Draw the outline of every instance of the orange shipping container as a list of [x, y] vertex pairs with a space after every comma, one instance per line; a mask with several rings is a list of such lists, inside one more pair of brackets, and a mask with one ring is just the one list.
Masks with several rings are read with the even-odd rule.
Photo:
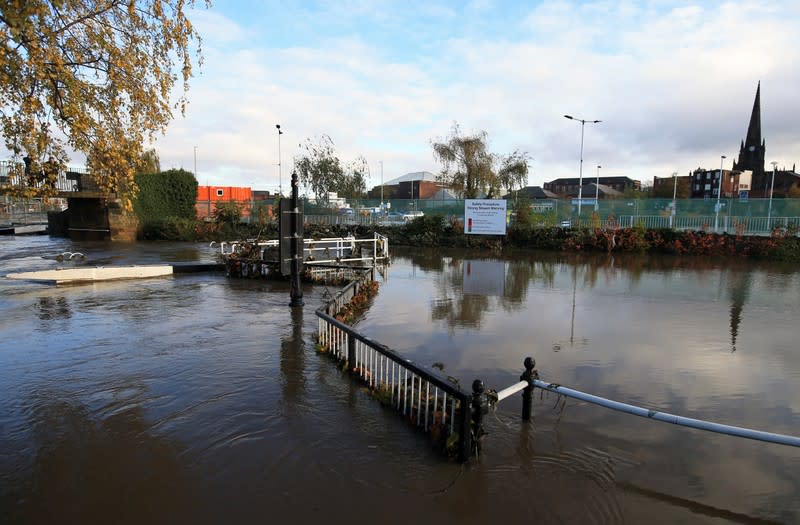
[[252, 191], [250, 187], [198, 186], [197, 201], [209, 201], [213, 202], [224, 201], [248, 202], [252, 200]]

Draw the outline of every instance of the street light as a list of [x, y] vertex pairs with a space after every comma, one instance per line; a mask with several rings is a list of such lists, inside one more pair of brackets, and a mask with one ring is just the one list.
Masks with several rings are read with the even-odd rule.
[[380, 209], [381, 213], [383, 213], [384, 203], [384, 191], [383, 172], [383, 160], [379, 161], [380, 165], [381, 173], [381, 200]]
[[768, 211], [768, 222], [767, 226], [769, 231], [771, 231], [771, 210], [772, 202], [774, 187], [774, 180], [776, 171], [777, 161], [772, 161], [771, 163], [773, 167], [773, 171], [771, 181], [770, 193]]
[[715, 226], [714, 228], [715, 232], [718, 232], [719, 215], [720, 205], [720, 201], [722, 188], [723, 178], [723, 162], [726, 157], [725, 155], [721, 155], [720, 168], [718, 180], [718, 192], [715, 215]]
[[564, 115], [565, 118], [576, 121], [581, 123], [581, 142], [580, 157], [579, 180], [578, 205], [578, 215], [580, 218], [581, 211], [582, 189], [582, 166], [583, 160], [582, 156], [583, 152], [584, 134], [584, 127], [586, 123], [600, 123], [602, 120], [587, 120], [576, 118], [570, 115]]
[[194, 173], [196, 180], [197, 178], [197, 146], [194, 146]]
[[672, 206], [670, 218], [670, 228], [674, 227], [673, 226], [674, 217], [676, 216], [676, 198], [677, 182], [677, 178], [678, 172], [673, 172], [672, 174], [674, 181], [673, 193]]
[[595, 203], [594, 207], [595, 211], [599, 211], [599, 176], [601, 165], [597, 165], [596, 191], [595, 199]]
[[283, 133], [280, 128], [281, 128], [280, 124], [276, 124], [276, 128], [278, 133], [278, 152], [279, 160], [278, 164], [279, 170], [279, 195], [283, 196], [282, 195], [282, 184], [281, 163], [281, 152], [280, 141], [281, 143], [280, 137]]

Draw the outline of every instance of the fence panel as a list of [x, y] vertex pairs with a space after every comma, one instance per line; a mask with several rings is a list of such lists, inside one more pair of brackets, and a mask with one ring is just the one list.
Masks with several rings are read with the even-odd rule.
[[385, 346], [368, 338], [334, 317], [358, 292], [358, 288], [367, 281], [360, 279], [350, 283], [327, 303], [317, 310], [319, 346], [334, 358], [347, 364], [347, 370], [368, 387], [375, 397], [398, 412], [409, 422], [427, 434], [449, 452], [455, 453], [460, 461], [466, 461], [470, 453], [470, 396], [462, 391], [458, 385], [412, 362]]

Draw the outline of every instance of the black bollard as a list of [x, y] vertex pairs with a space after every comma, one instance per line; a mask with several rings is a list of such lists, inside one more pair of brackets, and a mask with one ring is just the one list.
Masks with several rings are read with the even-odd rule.
[[523, 389], [523, 397], [522, 420], [525, 421], [529, 421], [531, 417], [533, 385], [533, 379], [539, 375], [534, 369], [536, 365], [535, 359], [531, 357], [526, 357], [524, 361], [525, 372], [520, 377], [520, 381], [527, 381], [529, 385]]
[[485, 388], [484, 384], [480, 379], [475, 379], [472, 385], [471, 416], [472, 430], [471, 428], [472, 438], [472, 446], [475, 451], [479, 452], [481, 447], [480, 439], [485, 433], [482, 423], [483, 416], [488, 413], [488, 399], [485, 393]]

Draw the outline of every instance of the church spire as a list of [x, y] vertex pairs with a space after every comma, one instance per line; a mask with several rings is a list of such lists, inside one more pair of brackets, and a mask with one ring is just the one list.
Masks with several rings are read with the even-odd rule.
[[761, 133], [760, 87], [760, 80], [757, 89], [745, 140], [741, 143], [738, 159], [734, 162], [733, 169], [738, 171], [749, 170], [753, 172], [753, 184], [756, 184], [764, 174], [765, 152], [765, 141], [762, 140]]
[[752, 110], [744, 146], [748, 148], [752, 146], [758, 147], [762, 145], [761, 132], [760, 96], [760, 81], [759, 81]]

